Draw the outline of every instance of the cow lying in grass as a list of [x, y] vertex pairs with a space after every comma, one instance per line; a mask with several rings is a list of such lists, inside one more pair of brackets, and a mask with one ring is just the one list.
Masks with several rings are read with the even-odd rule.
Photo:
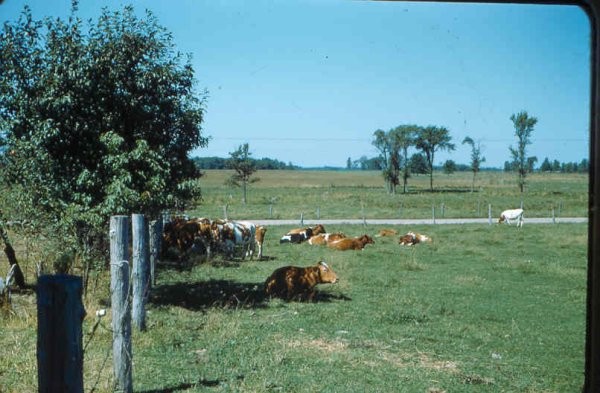
[[375, 244], [374, 240], [369, 236], [365, 234], [360, 237], [350, 238], [343, 238], [339, 240], [330, 242], [328, 243], [328, 247], [334, 249], [343, 251], [348, 250], [362, 250], [368, 244]]
[[301, 243], [309, 239], [313, 236], [323, 233], [326, 233], [324, 226], [320, 224], [313, 227], [299, 228], [293, 229], [289, 231], [280, 239], [280, 243]]
[[523, 223], [523, 209], [517, 208], [519, 209], [511, 209], [503, 211], [500, 216], [498, 223], [502, 223], [504, 222], [508, 224], [509, 225], [511, 225], [511, 220], [516, 220], [517, 224], [517, 227], [522, 227]]
[[384, 228], [386, 229], [381, 229], [376, 236], [378, 237], [382, 237], [395, 236], [398, 234], [398, 231], [394, 229], [390, 229]]
[[406, 234], [400, 237], [398, 243], [401, 245], [411, 246], [414, 245], [424, 242], [431, 242], [432, 240], [431, 238], [425, 235], [417, 233], [411, 231]]
[[312, 245], [325, 245], [331, 242], [333, 242], [341, 239], [346, 237], [345, 234], [341, 233], [323, 233], [316, 235], [309, 238], [308, 243]]
[[294, 299], [312, 301], [315, 295], [315, 285], [325, 283], [335, 283], [339, 280], [336, 274], [325, 262], [321, 261], [316, 264], [317, 265], [306, 267], [287, 266], [276, 269], [265, 282], [265, 292], [267, 296], [283, 298], [288, 301]]

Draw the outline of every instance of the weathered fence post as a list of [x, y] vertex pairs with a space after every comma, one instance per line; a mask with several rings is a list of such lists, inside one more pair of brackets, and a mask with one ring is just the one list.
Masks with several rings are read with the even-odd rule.
[[145, 319], [146, 315], [145, 306], [146, 300], [149, 294], [150, 284], [149, 253], [149, 230], [145, 216], [142, 214], [132, 214], [132, 241], [133, 259], [132, 276], [133, 284], [132, 319], [135, 327], [141, 331], [146, 329]]
[[82, 281], [81, 277], [66, 275], [39, 276], [37, 287], [37, 311], [38, 323], [37, 344], [38, 392], [84, 392], [83, 377], [82, 321], [85, 315], [85, 311], [81, 300], [82, 294]]
[[223, 215], [225, 220], [229, 219], [228, 218], [228, 214], [227, 209], [228, 211], [228, 206], [227, 204], [223, 206]]
[[445, 204], [443, 203], [441, 203], [441, 217], [444, 218], [445, 212]]
[[113, 369], [115, 380], [115, 391], [129, 393], [133, 391], [132, 377], [131, 312], [129, 297], [129, 216], [112, 216], [110, 223], [110, 263], [111, 281], [110, 286], [111, 296], [113, 342]]
[[304, 225], [303, 212], [301, 212], [300, 221], [300, 226], [303, 226]]
[[273, 209], [273, 204], [271, 203], [269, 207], [269, 218], [272, 219]]
[[491, 204], [488, 204], [488, 220], [490, 227], [492, 224], [492, 211]]
[[150, 286], [156, 285], [156, 273], [155, 275], [156, 264], [159, 257], [159, 253], [161, 248], [162, 236], [162, 223], [160, 217], [159, 219], [151, 221], [149, 227], [149, 239], [150, 255], [149, 253], [150, 261]]
[[554, 224], [556, 223], [555, 216], [555, 209], [553, 205], [552, 210], [552, 223]]
[[436, 222], [435, 211], [435, 205], [432, 205], [432, 216], [433, 224], [437, 223]]

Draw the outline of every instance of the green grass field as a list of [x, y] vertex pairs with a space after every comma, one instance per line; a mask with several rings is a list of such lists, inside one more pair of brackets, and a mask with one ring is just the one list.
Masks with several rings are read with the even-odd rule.
[[[504, 225], [420, 225], [395, 227], [400, 232], [414, 230], [433, 236], [434, 243], [402, 248], [395, 238], [376, 238], [376, 243], [361, 251], [336, 251], [306, 244], [279, 244], [278, 240], [290, 227], [274, 226], [268, 228], [263, 261], [225, 261], [218, 257], [210, 263], [191, 262], [185, 265], [162, 263], [148, 309], [148, 331], [133, 333], [133, 375], [135, 392], [481, 392], [576, 392], [582, 390], [584, 366], [587, 224], [528, 225], [520, 229]], [[37, 388], [35, 296], [15, 295], [12, 309], [3, 311], [0, 326], [0, 392], [30, 392]], [[110, 310], [94, 332], [95, 310], [108, 307], [110, 296], [106, 270], [93, 276], [85, 304], [88, 315], [84, 321], [84, 375], [86, 392], [111, 392], [113, 387], [111, 348]], [[339, 274], [339, 284], [320, 286], [316, 302], [311, 303], [264, 299], [261, 288], [264, 281], [275, 268], [286, 265], [310, 265], [323, 258]], [[559, 192], [569, 216], [586, 215], [586, 203], [576, 203], [580, 192], [587, 189], [586, 182], [539, 178], [529, 191], [529, 197], [544, 203]], [[281, 195], [280, 208], [289, 208], [304, 186], [283, 185], [284, 180], [272, 180], [293, 191], [288, 195], [262, 178], [252, 195]], [[359, 190], [374, 201], [386, 201], [382, 189], [363, 180], [361, 184], [344, 184], [357, 178], [337, 179], [330, 192], [343, 189], [353, 196]], [[351, 236], [377, 233], [379, 226], [325, 226], [329, 232], [342, 231]], [[434, 194], [458, 201], [472, 197], [470, 192]], [[315, 191], [325, 180], [315, 175], [305, 188]], [[221, 188], [216, 182], [212, 190], [207, 183], [205, 203]], [[507, 192], [504, 198], [518, 198], [517, 193], [499, 185], [498, 193]], [[499, 201], [503, 200], [486, 189], [479, 192]], [[200, 210], [215, 208], [214, 218], [220, 210], [208, 204]], [[337, 214], [347, 214], [351, 209], [345, 206]], [[284, 209], [281, 216], [296, 215]], [[549, 191], [553, 183], [560, 191]], [[333, 200], [344, 198], [329, 194]], [[433, 196], [415, 193], [410, 196]]]
[[375, 171], [258, 171], [255, 176], [261, 180], [249, 186], [248, 201], [245, 207], [241, 202], [241, 190], [224, 184], [232, 171], [206, 171], [201, 181], [203, 189], [203, 202], [192, 211], [195, 216], [223, 217], [226, 205], [228, 217], [242, 217], [248, 219], [297, 219], [302, 215], [306, 219], [365, 218], [431, 218], [435, 207], [436, 217], [455, 218], [475, 218], [488, 217], [488, 205], [492, 206], [492, 214], [495, 218], [505, 209], [519, 207], [523, 203], [527, 217], [552, 217], [552, 210], [557, 217], [587, 217], [587, 175], [573, 174], [533, 174], [528, 178], [529, 184], [523, 196], [518, 192], [515, 175], [511, 173], [487, 172], [478, 174], [475, 192], [471, 192], [472, 173], [456, 173], [450, 176], [436, 173], [434, 177], [434, 192], [429, 191], [429, 176], [418, 175], [409, 179], [409, 192], [403, 195], [400, 187], [396, 196], [385, 193], [381, 172]]

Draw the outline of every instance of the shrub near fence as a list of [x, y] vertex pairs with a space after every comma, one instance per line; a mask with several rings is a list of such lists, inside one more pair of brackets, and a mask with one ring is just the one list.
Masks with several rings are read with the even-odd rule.
[[202, 179], [203, 201], [188, 213], [193, 216], [223, 217], [225, 205], [229, 217], [249, 219], [297, 219], [302, 214], [305, 219], [362, 219], [405, 218], [428, 219], [432, 217], [432, 208], [436, 209], [436, 218], [488, 218], [488, 205], [492, 206], [492, 216], [497, 217], [502, 210], [524, 206], [527, 217], [549, 218], [553, 217], [587, 217], [588, 201], [588, 179], [586, 175], [574, 174], [532, 174], [526, 191], [522, 196], [518, 190], [512, 174], [497, 172], [485, 172], [478, 175], [479, 190], [470, 193], [470, 174], [436, 175], [433, 193], [428, 190], [428, 177], [415, 175], [409, 182], [412, 186], [407, 194], [388, 195], [384, 189], [380, 173], [372, 171], [258, 171], [257, 176], [261, 180], [252, 184], [249, 190], [247, 206], [242, 204], [240, 190], [223, 185], [224, 181], [231, 174], [227, 171], [207, 171]]

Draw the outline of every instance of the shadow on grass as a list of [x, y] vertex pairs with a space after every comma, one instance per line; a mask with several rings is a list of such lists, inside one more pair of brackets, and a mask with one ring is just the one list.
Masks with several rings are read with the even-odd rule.
[[[151, 304], [163, 306], [178, 306], [194, 311], [201, 311], [212, 308], [265, 308], [270, 298], [264, 294], [263, 283], [242, 283], [229, 280], [210, 280], [205, 282], [187, 283], [179, 283], [163, 285], [159, 285], [153, 288], [150, 299]], [[330, 302], [336, 300], [350, 301], [352, 299], [342, 294], [334, 294], [326, 292], [317, 291], [311, 303]], [[291, 300], [296, 302], [302, 300]]]
[[170, 393], [187, 390], [192, 388], [201, 386], [208, 387], [213, 387], [218, 386], [221, 382], [218, 380], [204, 380], [204, 379], [194, 383], [182, 383], [177, 386], [155, 389], [141, 391], [138, 393]]
[[229, 280], [209, 280], [209, 281], [190, 283], [180, 283], [161, 285], [154, 287], [151, 295], [150, 302], [156, 305], [178, 306], [195, 311], [200, 311], [212, 308], [258, 308], [265, 307], [265, 296], [262, 283], [242, 283]]

